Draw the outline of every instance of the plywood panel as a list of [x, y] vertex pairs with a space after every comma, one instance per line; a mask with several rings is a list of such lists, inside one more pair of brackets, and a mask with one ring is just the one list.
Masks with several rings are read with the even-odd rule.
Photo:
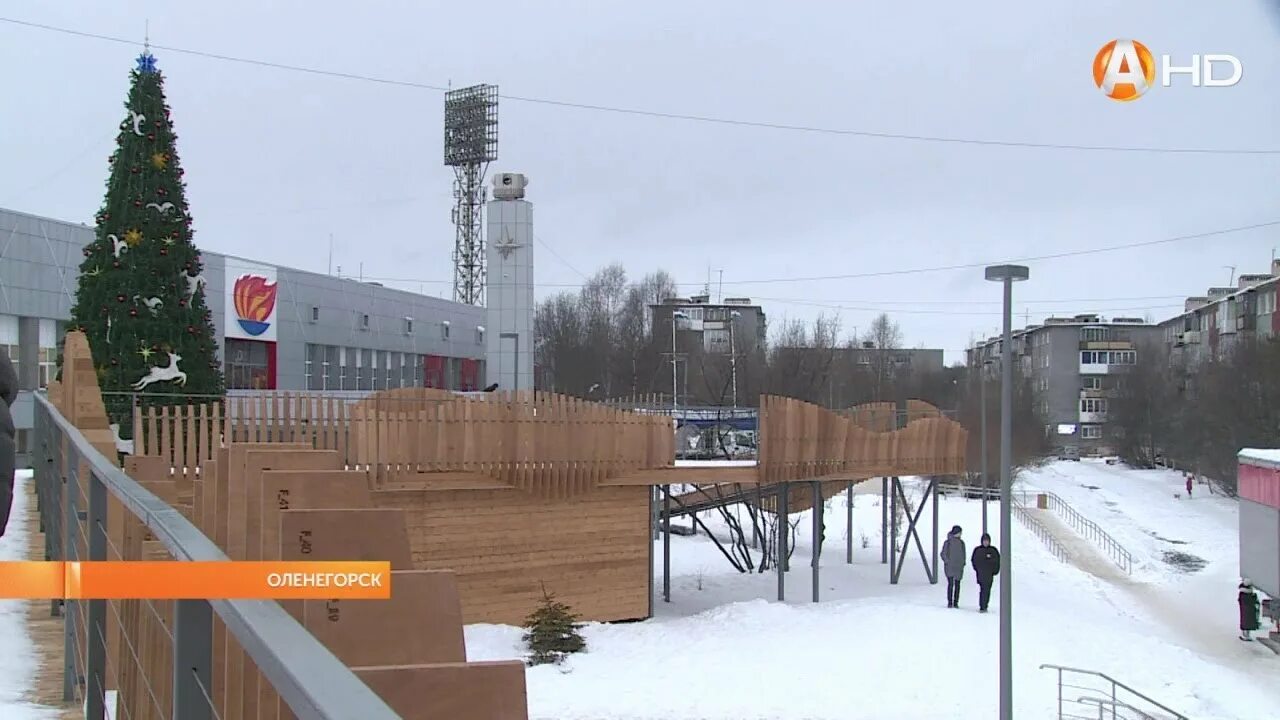
[[543, 586], [591, 620], [607, 621], [642, 618], [648, 615], [649, 569], [649, 504], [647, 487], [602, 487], [583, 494], [560, 498], [546, 498], [515, 490], [458, 491], [422, 493], [374, 491], [374, 505], [404, 509], [415, 566], [424, 569], [450, 569], [457, 573], [464, 623], [489, 622], [520, 624], [541, 600]]

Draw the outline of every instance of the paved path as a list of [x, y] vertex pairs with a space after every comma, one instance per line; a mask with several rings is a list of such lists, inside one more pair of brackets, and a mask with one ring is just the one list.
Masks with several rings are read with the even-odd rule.
[[1031, 508], [1029, 512], [1066, 548], [1073, 566], [1122, 591], [1116, 599], [1117, 612], [1135, 617], [1140, 620], [1153, 618], [1170, 629], [1170, 641], [1197, 652], [1208, 654], [1235, 668], [1257, 671], [1256, 663], [1240, 653], [1240, 642], [1232, 636], [1225, 636], [1207, 627], [1203, 620], [1204, 608], [1190, 607], [1180, 595], [1165, 588], [1136, 581], [1122, 570], [1093, 543], [1079, 534], [1052, 511]]

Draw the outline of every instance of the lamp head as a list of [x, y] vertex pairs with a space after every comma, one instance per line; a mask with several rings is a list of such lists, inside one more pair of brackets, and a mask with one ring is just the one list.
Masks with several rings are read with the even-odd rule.
[[1025, 266], [1008, 264], [1006, 265], [999, 265], [989, 266], [985, 268], [985, 279], [989, 281], [1002, 282], [1006, 280], [1015, 282], [1029, 279], [1029, 269]]

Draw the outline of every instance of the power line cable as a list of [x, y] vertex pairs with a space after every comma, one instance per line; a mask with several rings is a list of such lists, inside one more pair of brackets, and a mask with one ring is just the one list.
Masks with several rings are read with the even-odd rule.
[[[757, 297], [756, 300], [767, 303], [789, 304], [863, 313], [960, 316], [983, 316], [998, 317], [1003, 314], [1001, 310], [948, 310], [890, 307], [871, 305], [863, 306], [847, 302], [784, 298]], [[395, 300], [355, 294], [349, 304], [341, 306], [315, 301], [293, 300], [299, 306], [312, 306], [322, 310], [345, 313], [354, 318], [356, 314], [368, 314], [373, 319], [398, 323], [404, 321], [403, 313], [380, 314], [373, 307]], [[1091, 312], [1111, 314], [1129, 312], [1181, 309], [1183, 304], [1120, 307], [1098, 308], [1095, 304], [1092, 311], [1078, 308], [1049, 310], [1041, 308], [1034, 310], [1034, 315], [1076, 314]], [[314, 297], [326, 297], [326, 293], [333, 290], [333, 285], [299, 279], [289, 279], [286, 284], [298, 288], [306, 288], [320, 291]], [[225, 269], [255, 271], [264, 265], [273, 266], [270, 262], [251, 265], [235, 262], [236, 258], [223, 255]], [[1126, 299], [1122, 298], [1077, 298], [1058, 302], [1077, 302], [1083, 305]], [[22, 260], [27, 264], [40, 267], [67, 269], [55, 263], [41, 260]], [[360, 279], [348, 276], [327, 276], [355, 283], [364, 282], [371, 293], [376, 286], [368, 286], [369, 278]], [[440, 298], [400, 288], [384, 287], [389, 290], [408, 293], [435, 300]], [[18, 284], [7, 287], [13, 291], [38, 291], [36, 287]], [[490, 283], [495, 286], [510, 285], [515, 283]], [[322, 273], [302, 272], [307, 274], [325, 277]], [[220, 301], [208, 299], [211, 304]], [[295, 268], [282, 268], [296, 272]]]
[[[1214, 237], [1247, 231], [1280, 226], [1280, 220], [1276, 220], [1185, 235], [1078, 250], [979, 262], [834, 275], [799, 277], [782, 277], [725, 281], [726, 285], [733, 287], [741, 285], [842, 280], [910, 275], [983, 268], [995, 264], [1007, 262], [1019, 263], [1034, 262], [1092, 255]], [[444, 284], [452, 281], [386, 277], [368, 277], [364, 279], [386, 282], [421, 283]], [[570, 283], [534, 283], [537, 288], [581, 288], [584, 284]], [[680, 287], [704, 287], [704, 282], [674, 283]]]
[[[500, 99], [571, 109], [693, 122], [815, 134], [940, 144], [1027, 149], [1130, 153], [1195, 155], [1245, 155], [1268, 156], [1280, 155], [1280, 149], [1129, 146], [1068, 143], [1047, 143], [876, 131], [793, 124], [621, 107], [520, 95], [500, 94]], [[255, 59], [152, 43], [151, 47], [166, 51], [227, 62], [233, 62], [315, 75], [386, 85], [445, 92], [449, 89], [439, 85]], [[11, 18], [0, 17], [0, 22], [74, 36], [130, 45], [139, 44], [135, 40]]]

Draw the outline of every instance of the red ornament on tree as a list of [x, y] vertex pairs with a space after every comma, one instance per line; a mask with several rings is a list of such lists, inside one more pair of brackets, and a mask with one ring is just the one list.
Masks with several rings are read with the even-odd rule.
[[179, 298], [178, 305], [181, 307], [187, 307], [187, 302], [185, 298], [181, 298], [180, 300]]
[[116, 156], [115, 155], [111, 155], [110, 157], [109, 155], [108, 162], [109, 164], [113, 164], [116, 160]]
[[130, 308], [129, 315], [132, 317], [136, 317], [138, 316], [138, 312], [136, 308], [132, 308], [131, 310]]
[[132, 166], [130, 172], [133, 174], [137, 174], [140, 172], [140, 168], [136, 166]]
[[116, 298], [118, 302], [122, 303], [126, 301], [126, 296], [122, 294], [117, 294]]
[[162, 247], [161, 249], [160, 247], [159, 253], [161, 256], [165, 256], [168, 254], [167, 249]]
[[139, 198], [139, 200], [135, 200], [133, 201], [133, 205], [137, 208], [142, 206], [142, 202]]
[[149, 140], [154, 141], [155, 139], [155, 134], [153, 133], [148, 133], [147, 138]]
[[117, 269], [121, 267], [121, 263], [117, 260], [118, 261], [113, 261], [113, 268]]
[[89, 247], [85, 247], [82, 252], [87, 257], [91, 255], [93, 250]]
[[194, 326], [189, 325], [187, 328], [188, 333], [194, 335], [196, 331], [195, 330]]

